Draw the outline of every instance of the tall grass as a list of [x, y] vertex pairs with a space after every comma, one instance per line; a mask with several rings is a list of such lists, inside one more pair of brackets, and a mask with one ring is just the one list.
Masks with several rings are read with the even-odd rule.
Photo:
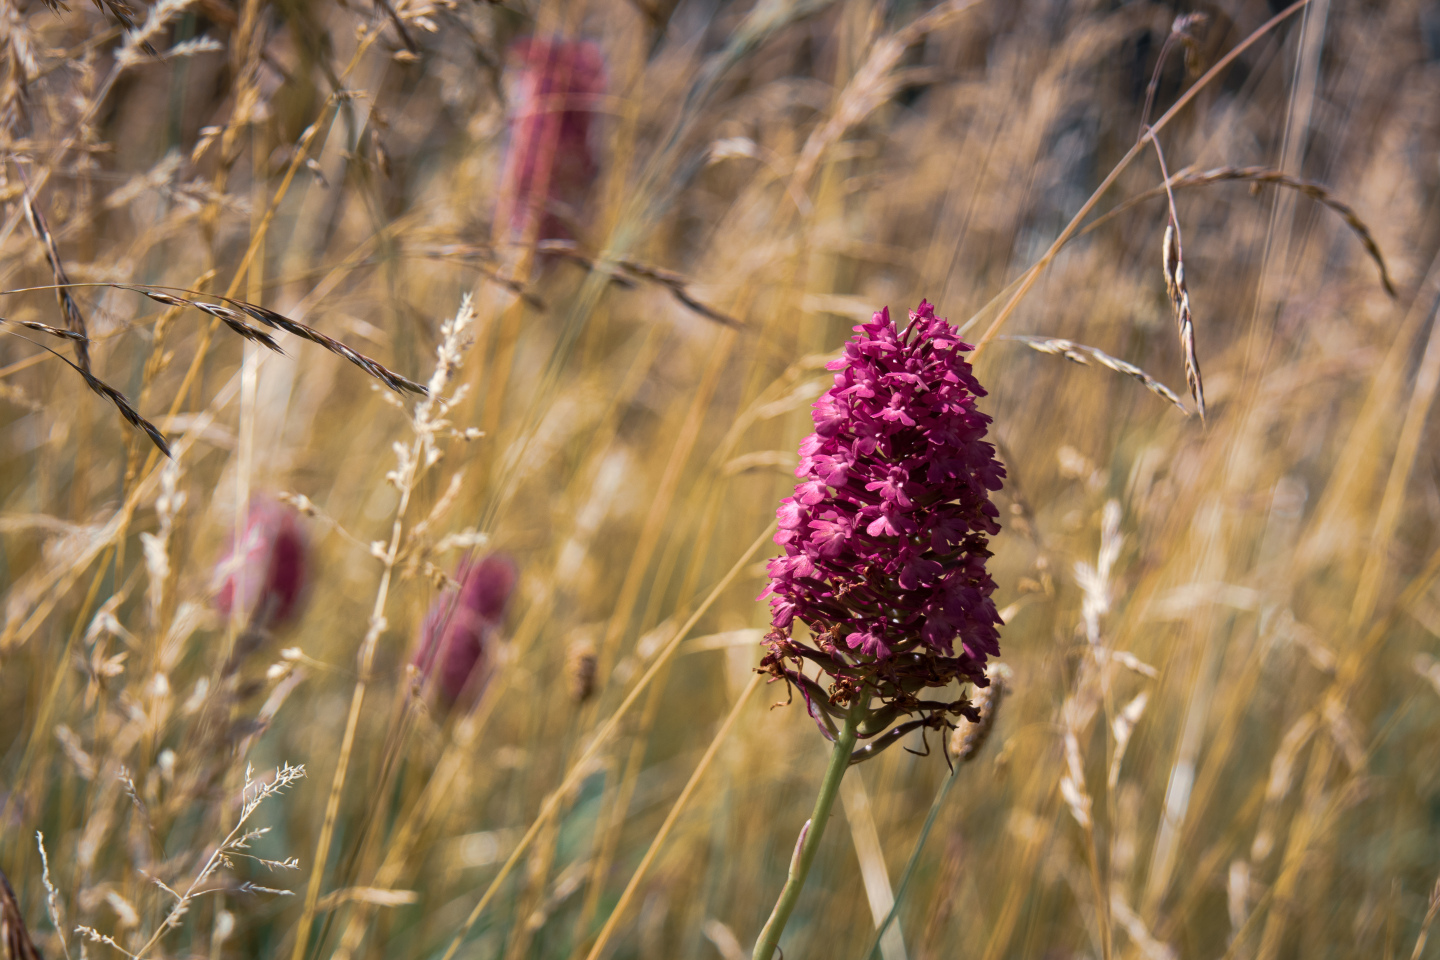
[[[787, 958], [861, 957], [891, 905], [937, 794], [944, 791], [879, 953], [910, 958], [1421, 956], [1440, 901], [1440, 464], [1430, 412], [1440, 380], [1440, 22], [1431, 3], [1309, 0], [1254, 38], [1280, 5], [1228, 0], [1176, 41], [1165, 5], [767, 0], [753, 6], [644, 0], [531, 3], [167, 0], [145, 7], [11, 3], [0, 10], [0, 317], [0, 583], [0, 862], [31, 937], [46, 957], [716, 958], [747, 957], [780, 889], [828, 753], [799, 699], [755, 682], [770, 527], [830, 360], [856, 322], [927, 299], [966, 331], [1008, 475], [993, 560], [1010, 692], [982, 751], [952, 775], [933, 732], [853, 769], [781, 945]], [[468, 554], [512, 556], [520, 576], [478, 696], [447, 705], [411, 665], [423, 619]], [[265, 631], [216, 610], [217, 572], [258, 497], [298, 504], [309, 545], [309, 584], [298, 619]], [[602, 85], [537, 95], [531, 37], [583, 39], [604, 64]], [[335, 343], [431, 392], [396, 393]], [[527, 110], [585, 114], [581, 128], [512, 121]], [[170, 457], [117, 411], [117, 395], [166, 440]], [[1175, 331], [1180, 287], [1193, 331], [1193, 361]], [[1171, 203], [1184, 266], [1165, 253]], [[1186, 381], [1203, 368], [1204, 422]], [[516, 138], [551, 136], [522, 157]]]

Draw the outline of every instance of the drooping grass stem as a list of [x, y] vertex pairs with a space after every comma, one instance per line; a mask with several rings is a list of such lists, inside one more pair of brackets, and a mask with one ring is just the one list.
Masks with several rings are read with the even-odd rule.
[[774, 908], [757, 941], [752, 960], [771, 960], [783, 931], [796, 904], [816, 855], [842, 779], [850, 764], [850, 757], [857, 739], [858, 726], [866, 711], [868, 697], [859, 695], [849, 711], [834, 743], [830, 760], [810, 819], [804, 827], [789, 869], [786, 883]]

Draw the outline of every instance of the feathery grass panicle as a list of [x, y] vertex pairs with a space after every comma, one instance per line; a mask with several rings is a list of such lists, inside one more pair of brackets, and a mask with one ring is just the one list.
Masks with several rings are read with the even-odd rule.
[[388, 541], [374, 541], [370, 554], [381, 563], [382, 570], [367, 628], [356, 655], [357, 675], [318, 839], [302, 912], [295, 929], [292, 960], [301, 960], [308, 948], [310, 931], [318, 909], [320, 894], [340, 806], [380, 637], [389, 625], [386, 615], [393, 578], [399, 561], [407, 512], [418, 482], [442, 457], [440, 441], [452, 426], [447, 418], [454, 404], [463, 398], [463, 390], [448, 399], [443, 394], [472, 344], [471, 333], [476, 317], [470, 295], [465, 295], [456, 313], [442, 324], [434, 371], [413, 412], [410, 425], [415, 437], [409, 445], [394, 443], [396, 466], [384, 476], [398, 495]]
[[[286, 763], [276, 769], [272, 779], [254, 782], [251, 769], [247, 767], [240, 797], [240, 808], [233, 827], [213, 849], [204, 861], [187, 887], [182, 892], [160, 884], [174, 901], [150, 938], [132, 953], [113, 938], [89, 926], [77, 926], [76, 930], [92, 942], [105, 944], [136, 960], [143, 960], [167, 932], [180, 926], [197, 898], [216, 891], [206, 889], [205, 885], [221, 870], [231, 867], [235, 859], [249, 858], [248, 850], [254, 840], [268, 832], [269, 828], [245, 830], [245, 825], [266, 800], [283, 795], [288, 789], [305, 776], [305, 767]], [[239, 890], [287, 896], [289, 891], [263, 887], [247, 882], [239, 885]], [[298, 866], [298, 861], [286, 861], [283, 866], [293, 868]]]
[[70, 956], [68, 943], [66, 939], [64, 918], [58, 892], [52, 881], [48, 854], [46, 850], [43, 833], [36, 831], [36, 845], [41, 859], [42, 869], [42, 881], [46, 894], [46, 907], [47, 913], [66, 958]]

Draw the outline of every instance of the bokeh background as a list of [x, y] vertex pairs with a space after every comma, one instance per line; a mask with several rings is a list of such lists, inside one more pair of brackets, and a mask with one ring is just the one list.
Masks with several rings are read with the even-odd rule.
[[[856, 322], [930, 298], [973, 344], [1007, 480], [993, 562], [1011, 690], [983, 753], [957, 770], [883, 946], [884, 959], [1421, 957], [1440, 862], [1440, 461], [1431, 411], [1440, 377], [1440, 4], [1317, 0], [1290, 12], [1197, 88], [1205, 73], [1283, 10], [1279, 3], [836, 0], [438, 0], [161, 0], [156, 6], [8, 1], [0, 10], [0, 281], [5, 319], [67, 326], [52, 286], [59, 263], [89, 332], [91, 368], [169, 438], [170, 461], [40, 342], [75, 361], [74, 345], [11, 322], [0, 345], [0, 861], [44, 956], [576, 958], [613, 958], [748, 957], [813, 799], [829, 746], [783, 688], [749, 686], [767, 616], [761, 592], [770, 524], [831, 359]], [[948, 770], [942, 737], [918, 735], [852, 771], [783, 947], [787, 958], [863, 958]], [[411, 662], [425, 617], [464, 557], [500, 552], [518, 573], [503, 619], [485, 628], [486, 664], [453, 706]], [[221, 559], [259, 501], [297, 504], [306, 584], [294, 616], [258, 634], [216, 608]], [[322, 345], [278, 333], [285, 357], [238, 338], [218, 318], [101, 281], [227, 294], [298, 320], [423, 383], [448, 349], [441, 406], [398, 395]], [[1167, 206], [1155, 147], [1138, 150], [1080, 222], [1117, 214], [1053, 247], [1151, 121], [1195, 90], [1157, 135], [1174, 188], [1208, 418], [1196, 417], [1161, 262]], [[289, 762], [308, 774], [254, 810], [246, 827], [269, 828], [206, 875], [256, 787]], [[1082, 349], [1091, 346], [1174, 388], [1186, 412]], [[630, 895], [621, 896], [696, 769], [702, 774]]]

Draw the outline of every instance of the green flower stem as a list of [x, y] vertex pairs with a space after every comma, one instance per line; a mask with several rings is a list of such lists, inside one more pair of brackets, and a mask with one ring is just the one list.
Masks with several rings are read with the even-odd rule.
[[769, 919], [762, 930], [754, 949], [753, 960], [772, 960], [781, 935], [797, 902], [809, 871], [816, 855], [842, 779], [850, 763], [850, 758], [857, 739], [858, 726], [866, 711], [869, 697], [862, 695], [856, 698], [835, 741], [828, 767], [817, 798], [811, 818], [803, 829], [792, 860], [786, 882]]

